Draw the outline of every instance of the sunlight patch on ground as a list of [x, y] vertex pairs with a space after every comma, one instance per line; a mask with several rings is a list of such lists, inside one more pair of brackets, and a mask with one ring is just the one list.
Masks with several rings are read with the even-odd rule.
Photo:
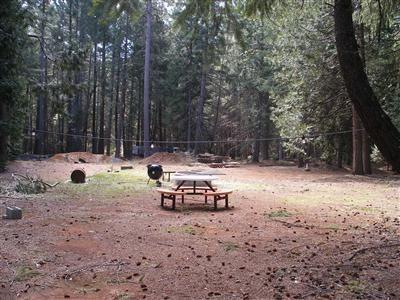
[[59, 188], [68, 193], [78, 196], [82, 194], [91, 195], [95, 196], [97, 198], [107, 198], [141, 193], [149, 191], [155, 187], [155, 184], [154, 180], [147, 184], [147, 178], [143, 175], [138, 175], [137, 172], [127, 171], [123, 171], [119, 172], [103, 172], [87, 178], [87, 182], [83, 184], [76, 184], [69, 182], [64, 184]]

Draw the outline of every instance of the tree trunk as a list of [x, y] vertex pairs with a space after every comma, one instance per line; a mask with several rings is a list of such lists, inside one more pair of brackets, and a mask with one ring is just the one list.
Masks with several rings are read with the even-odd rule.
[[[75, 71], [74, 78], [74, 82], [72, 78], [73, 74], [73, 70], [71, 68], [68, 72], [68, 82], [69, 86], [68, 105], [68, 120], [66, 142], [66, 151], [71, 152], [82, 151], [81, 125], [81, 96], [80, 92], [74, 88], [81, 83], [82, 77], [82, 73], [80, 69]], [[72, 9], [74, 0], [70, 0], [69, 15], [69, 42], [70, 46], [69, 53], [70, 63], [72, 63], [72, 38], [74, 33], [72, 30], [72, 16], [73, 14]], [[74, 93], [71, 91], [75, 91]]]
[[144, 133], [144, 157], [149, 156], [150, 152], [150, 115], [149, 111], [150, 101], [150, 79], [151, 57], [151, 50], [152, 28], [152, 0], [147, 0], [146, 11], [146, 37], [145, 54], [144, 77], [144, 105], [143, 109], [144, 119], [143, 125]]
[[370, 174], [372, 173], [371, 166], [371, 146], [370, 139], [367, 133], [366, 133], [364, 129], [362, 132], [362, 152], [363, 166], [364, 174]]
[[344, 141], [342, 135], [338, 135], [337, 138], [337, 151], [336, 155], [337, 159], [336, 160], [337, 166], [339, 169], [343, 168], [343, 161], [344, 145]]
[[[119, 106], [119, 122], [118, 126], [119, 136], [122, 142], [125, 138], [125, 107], [126, 103], [127, 83], [127, 75], [128, 53], [128, 25], [129, 19], [127, 16], [126, 25], [125, 39], [124, 48], [124, 53], [123, 68], [122, 73], [121, 100]], [[127, 153], [123, 153], [124, 158], [126, 154]]]
[[35, 144], [35, 149], [34, 153], [43, 155], [47, 153], [47, 91], [47, 60], [45, 54], [45, 39], [44, 41], [45, 33], [45, 21], [44, 17], [46, 13], [46, 1], [42, 0], [42, 19], [40, 29], [40, 51], [39, 56], [40, 74], [39, 81], [40, 89], [38, 93], [37, 104], [36, 121]]
[[95, 47], [94, 45], [94, 49], [93, 68], [94, 66], [93, 75], [93, 94], [92, 113], [92, 153], [97, 153], [97, 147], [98, 143], [97, 136], [96, 117], [97, 87], [97, 41], [94, 41]]
[[354, 31], [352, 15], [353, 9], [351, 0], [335, 0], [334, 14], [336, 43], [341, 70], [349, 97], [353, 104], [367, 132], [384, 157], [392, 166], [395, 171], [400, 172], [400, 133], [383, 110], [379, 102], [370, 85], [360, 57]]
[[102, 47], [102, 68], [101, 75], [102, 79], [101, 86], [101, 95], [100, 112], [99, 133], [99, 137], [97, 153], [102, 154], [104, 154], [104, 140], [105, 134], [104, 136], [105, 116], [105, 108], [106, 86], [106, 40], [105, 31], [104, 33]]
[[[192, 148], [191, 145], [191, 134], [192, 108], [192, 85], [193, 85], [192, 81], [192, 77], [191, 77], [190, 78], [187, 85], [187, 151], [190, 152]], [[193, 44], [191, 40], [190, 42], [188, 51], [189, 61], [189, 62], [187, 70], [192, 73], [192, 63], [193, 65], [192, 58], [192, 54]], [[191, 76], [193, 75], [191, 74], [188, 75]]]
[[269, 159], [269, 142], [270, 141], [266, 140], [270, 133], [270, 96], [268, 92], [259, 92], [260, 104], [261, 106], [259, 110], [261, 113], [260, 119], [262, 123], [260, 127], [261, 132], [260, 133], [260, 137], [262, 140], [260, 143], [261, 160], [265, 160]]
[[121, 73], [120, 71], [121, 67], [120, 48], [118, 49], [117, 58], [118, 62], [117, 63], [117, 76], [116, 85], [115, 108], [114, 128], [115, 132], [115, 149], [116, 147], [115, 153], [115, 157], [120, 158], [121, 156], [121, 144], [119, 126], [119, 110], [120, 112], [119, 103], [120, 83], [120, 77]]
[[362, 126], [360, 118], [359, 118], [353, 104], [352, 108], [353, 122], [353, 130], [352, 134], [353, 138], [353, 155], [352, 166], [353, 174], [358, 175], [364, 175], [363, 165], [362, 146]]
[[[8, 158], [8, 154], [7, 147], [8, 137], [5, 131], [0, 128], [0, 172], [2, 172], [5, 170], [5, 166], [7, 162]], [[7, 122], [8, 115], [6, 102], [2, 101], [0, 103], [0, 122]]]
[[110, 95], [108, 105], [108, 112], [109, 110], [108, 120], [106, 128], [106, 138], [107, 136], [106, 145], [106, 154], [110, 156], [111, 154], [111, 142], [112, 122], [113, 108], [114, 94], [114, 90], [115, 86], [114, 82], [115, 72], [115, 68], [116, 52], [117, 54], [115, 42], [114, 40], [113, 47], [112, 55], [111, 68], [111, 76], [110, 80], [111, 82]]
[[91, 84], [90, 86], [91, 80], [92, 60], [92, 53], [90, 50], [89, 57], [88, 76], [87, 80], [88, 84], [86, 92], [86, 100], [83, 113], [84, 122], [83, 126], [84, 146], [84, 151], [87, 151], [87, 136], [89, 124], [88, 120], [89, 118], [89, 114], [91, 98]]
[[196, 119], [195, 138], [194, 153], [197, 154], [202, 151], [204, 150], [203, 144], [198, 143], [203, 139], [203, 133], [202, 135], [203, 127], [203, 123], [204, 107], [206, 96], [206, 87], [207, 71], [206, 69], [207, 67], [205, 62], [203, 62], [202, 66], [200, 92], [200, 96], [197, 104], [196, 111]]
[[133, 155], [133, 141], [132, 143], [133, 135], [133, 127], [134, 109], [133, 105], [134, 101], [134, 77], [132, 76], [131, 80], [131, 84], [128, 109], [128, 116], [127, 120], [125, 137], [124, 146], [124, 157], [128, 159], [131, 159]]
[[141, 143], [137, 142], [142, 140], [142, 138], [143, 110], [143, 78], [140, 76], [138, 76], [138, 90], [137, 109], [137, 119], [136, 136], [137, 146], [140, 146], [140, 144]]

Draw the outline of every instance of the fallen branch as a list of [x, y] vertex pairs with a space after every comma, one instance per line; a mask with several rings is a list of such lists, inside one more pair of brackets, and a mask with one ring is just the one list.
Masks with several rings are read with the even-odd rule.
[[308, 229], [312, 229], [329, 230], [340, 230], [338, 229], [327, 227], [321, 227], [313, 225], [298, 223], [292, 223], [282, 220], [274, 218], [270, 218], [270, 220], [281, 223], [286, 226], [290, 228], [291, 227], [303, 228]]
[[292, 223], [282, 220], [274, 218], [270, 218], [270, 220], [281, 223], [288, 227], [292, 227], [305, 228], [316, 228], [316, 226], [312, 225], [306, 225], [294, 223]]
[[350, 258], [348, 259], [349, 261], [353, 260], [356, 256], [366, 253], [368, 251], [370, 251], [384, 248], [399, 247], [400, 247], [400, 243], [394, 243], [396, 244], [382, 245], [375, 246], [363, 248], [358, 250], [354, 252]]
[[17, 192], [21, 192], [27, 194], [34, 194], [43, 193], [47, 191], [47, 187], [53, 188], [54, 187], [60, 183], [58, 182], [54, 184], [50, 184], [44, 181], [40, 178], [38, 177], [36, 178], [28, 175], [24, 175], [18, 174], [14, 173], [16, 174], [12, 174], [12, 176], [17, 182], [16, 190]]
[[72, 280], [72, 275], [76, 274], [92, 269], [103, 267], [111, 267], [116, 266], [119, 268], [123, 265], [128, 265], [131, 263], [127, 262], [120, 262], [116, 263], [105, 263], [87, 266], [70, 272], [69, 273], [65, 273], [62, 277], [66, 280]]

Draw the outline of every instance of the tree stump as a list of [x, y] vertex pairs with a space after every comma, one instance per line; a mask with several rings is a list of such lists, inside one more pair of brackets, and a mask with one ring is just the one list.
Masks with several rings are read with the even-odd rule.
[[86, 174], [84, 170], [82, 169], [75, 169], [71, 174], [71, 181], [74, 183], [85, 183]]

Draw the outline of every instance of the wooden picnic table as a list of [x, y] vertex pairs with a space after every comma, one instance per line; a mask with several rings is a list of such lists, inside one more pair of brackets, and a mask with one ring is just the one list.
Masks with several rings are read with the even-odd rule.
[[205, 203], [207, 204], [207, 198], [212, 196], [214, 203], [214, 209], [217, 210], [217, 202], [221, 200], [225, 200], [225, 207], [229, 209], [228, 202], [228, 195], [233, 192], [229, 190], [219, 191], [218, 192], [216, 187], [212, 185], [212, 181], [219, 179], [214, 175], [203, 174], [183, 173], [176, 173], [170, 178], [177, 183], [171, 190], [161, 189], [156, 190], [161, 194], [161, 206], [164, 207], [164, 202], [166, 198], [172, 200], [172, 209], [175, 209], [176, 201], [177, 196], [181, 196], [182, 203], [184, 203], [184, 195], [203, 195], [205, 199]]
[[176, 185], [174, 188], [175, 191], [178, 191], [181, 187], [186, 186], [192, 186], [193, 188], [193, 193], [191, 194], [203, 194], [197, 192], [196, 189], [201, 189], [201, 185], [208, 187], [211, 191], [215, 192], [216, 188], [212, 186], [212, 181], [214, 181], [218, 179], [218, 177], [213, 175], [197, 174], [184, 174], [176, 173], [172, 176], [172, 180], [176, 181]]
[[172, 174], [176, 173], [176, 171], [163, 171], [162, 179], [164, 182], [165, 176], [166, 175], [168, 175], [168, 180], [167, 180], [169, 183], [171, 175]]

